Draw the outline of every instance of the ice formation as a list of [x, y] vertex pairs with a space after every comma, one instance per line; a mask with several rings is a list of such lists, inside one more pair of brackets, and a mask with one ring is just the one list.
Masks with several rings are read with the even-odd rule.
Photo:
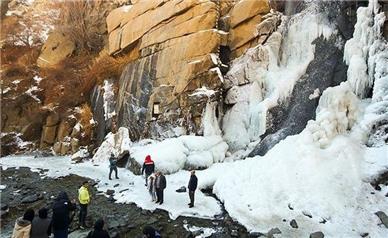
[[[264, 45], [260, 45], [250, 50], [244, 55], [233, 62], [231, 69], [226, 76], [225, 83], [226, 88], [233, 88], [228, 92], [227, 99], [235, 98], [225, 102], [233, 105], [231, 109], [227, 111], [223, 121], [223, 131], [225, 134], [224, 138], [230, 146], [232, 151], [242, 150], [246, 148], [249, 142], [258, 140], [260, 135], [264, 134], [267, 128], [267, 111], [282, 102], [292, 91], [295, 84], [306, 71], [308, 65], [314, 58], [314, 48], [313, 41], [321, 36], [327, 39], [333, 34], [333, 28], [317, 9], [317, 4], [312, 2], [306, 10], [289, 18], [285, 17], [282, 18], [282, 23], [278, 30], [272, 34]], [[244, 91], [244, 93], [235, 93], [238, 92]]]

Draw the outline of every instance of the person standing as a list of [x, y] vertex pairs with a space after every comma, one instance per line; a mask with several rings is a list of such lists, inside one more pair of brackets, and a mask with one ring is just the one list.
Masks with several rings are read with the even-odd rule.
[[11, 237], [14, 238], [30, 238], [31, 224], [31, 223], [34, 218], [35, 213], [33, 209], [27, 209], [23, 216], [24, 217], [21, 217], [16, 220], [12, 235]]
[[88, 189], [88, 181], [85, 181], [79, 189], [79, 201], [80, 205], [79, 220], [80, 228], [83, 229], [86, 227], [85, 221], [87, 216], [87, 211], [88, 205], [90, 201], [90, 197]]
[[32, 222], [30, 238], [48, 238], [51, 234], [51, 219], [48, 218], [48, 209], [46, 208], [41, 208], [38, 213], [38, 217], [35, 217]]
[[188, 184], [188, 188], [189, 192], [190, 203], [188, 204], [191, 209], [194, 205], [194, 198], [196, 187], [197, 189], [198, 180], [195, 174], [195, 171], [193, 170], [192, 169], [190, 179]]
[[141, 173], [143, 174], [145, 171], [145, 186], [147, 186], [148, 178], [152, 173], [154, 173], [155, 168], [154, 163], [154, 161], [152, 160], [150, 155], [147, 155], [143, 164]]
[[166, 187], [166, 179], [164, 175], [159, 171], [156, 174], [156, 178], [155, 183], [156, 189], [157, 199], [156, 203], [163, 204], [164, 200], [164, 190]]
[[94, 225], [94, 230], [90, 231], [87, 236], [86, 238], [110, 238], [110, 237], [107, 231], [103, 229], [104, 227], [104, 220], [100, 218], [100, 219], [97, 220]]
[[62, 191], [63, 192], [60, 192], [56, 200], [53, 205], [52, 225], [53, 233], [55, 238], [67, 238], [68, 236], [68, 231], [71, 221], [70, 216], [70, 212], [75, 210], [76, 208], [75, 200], [72, 201], [74, 202], [70, 202], [68, 196], [66, 192]]
[[156, 197], [155, 182], [155, 177], [153, 174], [149, 176], [148, 180], [148, 184], [147, 186], [149, 193], [151, 196], [153, 202], [156, 201]]
[[109, 180], [111, 180], [111, 175], [114, 170], [115, 173], [115, 178], [118, 179], [119, 179], [118, 175], [117, 162], [113, 153], [111, 153], [111, 155], [109, 159], [110, 165]]

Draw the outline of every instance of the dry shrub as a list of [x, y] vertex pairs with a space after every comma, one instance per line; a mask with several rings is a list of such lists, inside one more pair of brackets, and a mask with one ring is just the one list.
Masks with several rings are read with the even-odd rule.
[[58, 25], [63, 33], [70, 37], [76, 44], [81, 53], [97, 52], [102, 49], [104, 42], [104, 32], [101, 32], [101, 25], [105, 24], [105, 16], [102, 8], [103, 0], [78, 0], [74, 1], [61, 1], [57, 3], [59, 8], [61, 9], [61, 13]]
[[115, 57], [111, 56], [104, 52], [92, 65], [85, 76], [84, 83], [84, 87], [83, 92], [90, 92], [95, 85], [102, 84], [103, 80], [110, 78], [115, 79], [119, 78], [124, 68], [132, 59], [131, 55], [126, 55]]

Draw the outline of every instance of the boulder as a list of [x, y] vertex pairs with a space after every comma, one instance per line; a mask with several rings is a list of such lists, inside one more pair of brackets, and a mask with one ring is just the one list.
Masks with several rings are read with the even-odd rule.
[[312, 238], [324, 238], [324, 234], [320, 231], [316, 231], [318, 232], [311, 233], [309, 237]]
[[115, 190], [109, 189], [107, 189], [106, 194], [109, 195], [113, 195], [115, 192]]
[[60, 154], [61, 152], [61, 142], [56, 142], [53, 146], [52, 148], [55, 154]]
[[384, 212], [380, 211], [379, 211], [375, 213], [379, 218], [386, 228], [388, 228], [388, 217]]
[[187, 191], [185, 186], [183, 186], [181, 187], [175, 191], [178, 193], [183, 193]]
[[32, 195], [30, 195], [23, 198], [21, 202], [22, 203], [32, 203], [38, 200], [39, 198], [40, 197], [36, 194]]
[[58, 31], [53, 31], [55, 32], [51, 32], [47, 40], [42, 48], [41, 53], [37, 61], [38, 66], [43, 68], [45, 67], [49, 67], [53, 66], [57, 64], [72, 54], [76, 46], [74, 42], [67, 36], [65, 34]]
[[292, 221], [291, 219], [290, 225], [291, 227], [297, 229], [298, 227], [298, 225], [295, 219], [293, 219]]

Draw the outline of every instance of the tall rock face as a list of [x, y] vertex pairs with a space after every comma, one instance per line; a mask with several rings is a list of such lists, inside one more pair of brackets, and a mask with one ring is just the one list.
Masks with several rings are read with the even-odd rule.
[[[226, 72], [227, 64], [235, 55], [243, 53], [253, 42], [261, 37], [257, 34], [256, 27], [262, 20], [262, 16], [270, 11], [268, 1], [260, 1], [244, 0], [233, 2], [229, 1], [173, 0], [146, 0], [134, 2], [132, 6], [123, 6], [112, 11], [107, 18], [107, 23], [109, 35], [109, 51], [110, 55], [129, 54], [135, 59], [124, 69], [119, 82], [116, 108], [118, 125], [129, 128], [131, 138], [169, 136], [188, 133], [202, 134], [202, 115], [208, 100], [219, 101], [223, 80], [222, 72]], [[248, 15], [242, 10], [248, 6], [250, 10]], [[221, 112], [221, 103], [217, 110]], [[200, 89], [200, 93], [195, 92]]]

